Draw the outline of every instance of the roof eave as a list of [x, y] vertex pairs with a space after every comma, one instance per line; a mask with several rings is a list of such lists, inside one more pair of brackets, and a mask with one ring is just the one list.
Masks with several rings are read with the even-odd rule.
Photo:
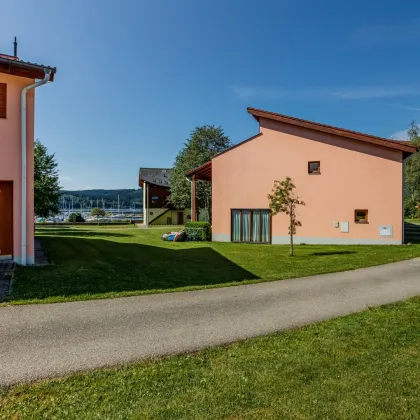
[[54, 76], [57, 71], [55, 67], [45, 66], [27, 62], [0, 57], [0, 73], [4, 73], [9, 74], [20, 77], [24, 77], [32, 79], [43, 79], [45, 76], [46, 70], [50, 70], [50, 79], [51, 83], [54, 79]]
[[392, 142], [384, 138], [374, 136], [362, 133], [352, 131], [340, 128], [309, 121], [270, 112], [254, 108], [247, 107], [247, 111], [260, 123], [260, 118], [264, 118], [304, 128], [311, 130], [323, 132], [357, 141], [373, 144], [382, 147], [403, 152], [404, 153], [412, 154], [416, 153], [418, 149], [412, 145], [394, 142]]
[[196, 176], [197, 181], [198, 180], [211, 181], [212, 179], [212, 161], [209, 161], [204, 164], [189, 171], [185, 174], [188, 177]]

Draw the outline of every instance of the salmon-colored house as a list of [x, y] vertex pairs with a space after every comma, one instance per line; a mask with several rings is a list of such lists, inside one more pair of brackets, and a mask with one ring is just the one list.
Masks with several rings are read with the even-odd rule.
[[24, 265], [34, 264], [34, 114], [35, 88], [48, 82], [54, 81], [55, 68], [22, 61], [16, 56], [16, 41], [15, 43], [15, 56], [0, 54], [0, 259], [12, 259], [17, 263]]
[[395, 141], [252, 108], [247, 111], [259, 122], [259, 133], [215, 156], [211, 161], [187, 174], [192, 180], [192, 191], [196, 180], [212, 181], [212, 228], [214, 241], [284, 244], [289, 243], [288, 226], [288, 216], [282, 213], [271, 217], [267, 195], [271, 192], [275, 180], [282, 180], [287, 176], [291, 177], [296, 187], [296, 192], [307, 206], [298, 208], [298, 218], [302, 223], [302, 227], [298, 228], [294, 243], [316, 244], [404, 244], [403, 219], [403, 171], [405, 159], [417, 151], [416, 147], [407, 142]]

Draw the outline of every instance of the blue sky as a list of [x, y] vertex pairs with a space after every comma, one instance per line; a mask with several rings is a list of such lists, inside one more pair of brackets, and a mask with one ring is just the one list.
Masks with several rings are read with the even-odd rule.
[[136, 188], [138, 167], [170, 167], [192, 128], [204, 124], [221, 125], [234, 144], [256, 133], [259, 126], [245, 110], [250, 106], [386, 137], [404, 130], [412, 119], [420, 120], [420, 3], [414, 1], [396, 2], [371, 1], [301, 0], [274, 1], [200, 0], [106, 1], [92, 0], [52, 1], [15, 0], [2, 4], [2, 24], [0, 28], [0, 52], [12, 54], [14, 35], [19, 38], [19, 58], [58, 67], [55, 82], [37, 90], [36, 135], [56, 156], [59, 164], [62, 186], [67, 189], [106, 188]]

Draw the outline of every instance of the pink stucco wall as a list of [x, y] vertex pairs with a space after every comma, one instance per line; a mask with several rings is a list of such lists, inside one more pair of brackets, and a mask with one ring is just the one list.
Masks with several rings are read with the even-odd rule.
[[[13, 257], [16, 262], [21, 262], [21, 216], [20, 214], [21, 204], [21, 125], [20, 113], [21, 100], [20, 100], [22, 88], [33, 83], [33, 79], [24, 78], [0, 73], [0, 83], [7, 83], [7, 119], [0, 118], [0, 180], [5, 181], [13, 181]], [[27, 92], [27, 262], [31, 265], [34, 261], [34, 198], [33, 185], [34, 175], [33, 154], [34, 132], [34, 90]]]
[[[402, 243], [402, 153], [388, 149], [266, 119], [260, 119], [260, 129], [263, 135], [213, 159], [212, 166], [213, 209], [213, 240], [230, 241], [231, 223], [231, 209], [268, 208], [267, 194], [272, 190], [274, 180], [282, 180], [288, 175], [294, 180], [297, 192], [306, 203], [306, 207], [299, 207], [298, 214], [303, 226], [298, 228], [296, 242], [310, 243]], [[272, 217], [272, 229], [273, 243], [288, 243], [288, 217], [282, 213]], [[355, 209], [369, 209], [369, 224], [354, 224], [354, 213]], [[321, 161], [321, 175], [308, 175], [308, 161]], [[379, 236], [380, 225], [393, 226], [393, 238]], [[335, 228], [334, 222], [349, 222], [349, 233], [342, 233], [340, 228]]]

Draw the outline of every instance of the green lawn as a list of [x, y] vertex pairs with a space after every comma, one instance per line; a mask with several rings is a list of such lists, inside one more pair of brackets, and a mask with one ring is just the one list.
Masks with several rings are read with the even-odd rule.
[[416, 224], [420, 224], [420, 219], [405, 219], [405, 222], [410, 223]]
[[279, 246], [225, 243], [183, 243], [163, 242], [159, 236], [168, 229], [145, 229], [106, 227], [62, 227], [36, 229], [53, 264], [47, 267], [21, 267], [16, 269], [12, 295], [9, 303], [44, 303], [124, 296], [221, 286], [226, 286], [271, 280], [291, 278], [353, 269], [403, 260], [420, 256], [420, 245], [402, 246], [296, 246], [296, 257], [288, 257], [289, 250], [287, 246]]
[[33, 385], [22, 385], [0, 390], [0, 419], [38, 419], [42, 418], [77, 419], [302, 419], [420, 419], [420, 297], [410, 300], [306, 327], [192, 354], [136, 364], [109, 370], [101, 370], [75, 375], [62, 379], [43, 381]]

